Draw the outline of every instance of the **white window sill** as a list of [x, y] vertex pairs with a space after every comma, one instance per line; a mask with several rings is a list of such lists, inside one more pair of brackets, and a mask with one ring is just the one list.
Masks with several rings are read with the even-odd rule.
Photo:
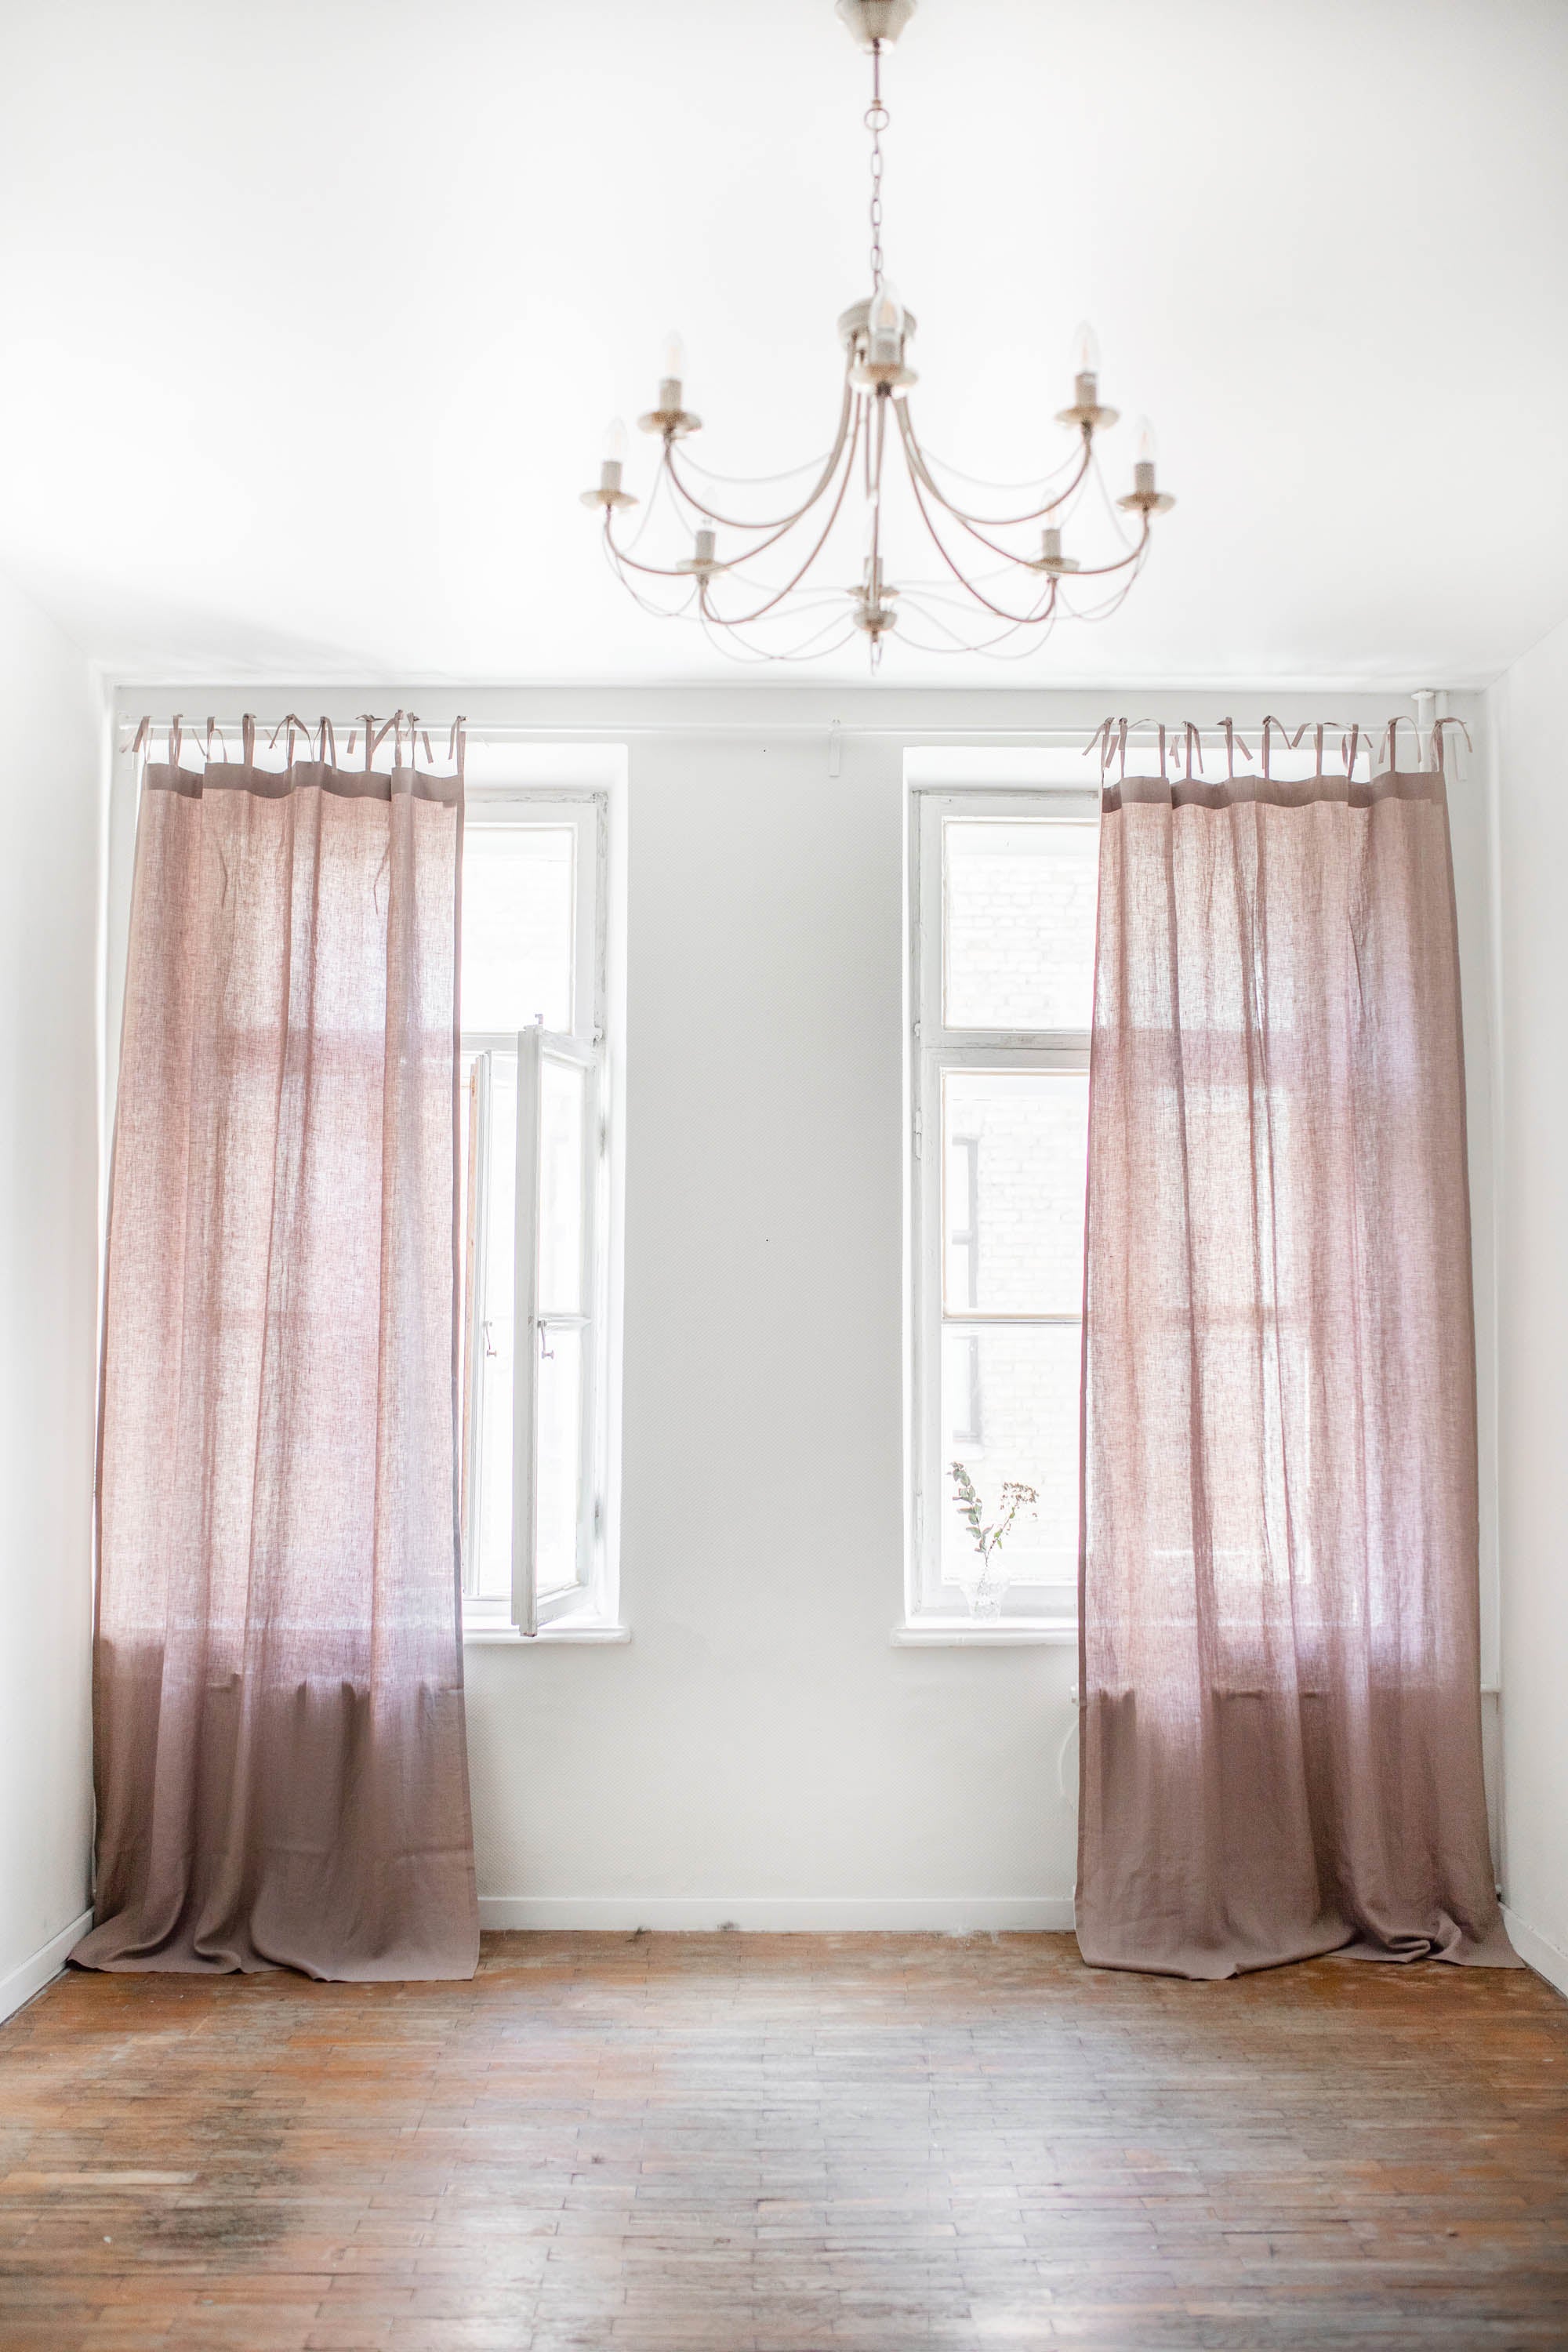
[[533, 1636], [524, 1636], [514, 1625], [481, 1624], [465, 1626], [462, 1637], [465, 1647], [495, 1645], [517, 1647], [556, 1646], [566, 1644], [601, 1645], [628, 1643], [632, 1637], [629, 1626], [562, 1622], [542, 1626]]
[[1078, 1626], [1058, 1621], [1018, 1621], [985, 1623], [964, 1620], [928, 1620], [894, 1628], [890, 1637], [892, 1646], [924, 1648], [947, 1646], [989, 1648], [1025, 1646], [1078, 1647]]

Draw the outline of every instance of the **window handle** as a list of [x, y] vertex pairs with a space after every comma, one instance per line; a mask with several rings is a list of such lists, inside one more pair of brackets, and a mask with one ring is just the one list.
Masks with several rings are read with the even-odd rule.
[[538, 1324], [538, 1333], [540, 1343], [541, 1359], [553, 1360], [554, 1351], [546, 1345], [546, 1324], [543, 1318], [540, 1318]]
[[481, 1328], [484, 1339], [484, 1354], [487, 1359], [494, 1359], [498, 1352], [491, 1339], [492, 1323], [489, 1318], [481, 1321]]

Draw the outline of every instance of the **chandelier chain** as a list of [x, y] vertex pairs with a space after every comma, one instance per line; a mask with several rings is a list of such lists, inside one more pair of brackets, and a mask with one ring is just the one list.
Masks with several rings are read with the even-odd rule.
[[863, 118], [871, 141], [869, 163], [871, 186], [869, 215], [871, 239], [869, 254], [873, 299], [880, 292], [885, 268], [881, 239], [883, 211], [881, 189], [884, 165], [880, 134], [889, 126], [890, 115], [881, 98], [880, 84], [881, 45], [879, 41], [872, 44], [872, 102]]

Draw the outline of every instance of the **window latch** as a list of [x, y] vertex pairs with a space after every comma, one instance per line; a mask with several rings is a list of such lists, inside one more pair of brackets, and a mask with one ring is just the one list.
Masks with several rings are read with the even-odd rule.
[[546, 1345], [547, 1328], [544, 1320], [541, 1318], [537, 1325], [540, 1346], [541, 1360], [553, 1360], [554, 1351]]

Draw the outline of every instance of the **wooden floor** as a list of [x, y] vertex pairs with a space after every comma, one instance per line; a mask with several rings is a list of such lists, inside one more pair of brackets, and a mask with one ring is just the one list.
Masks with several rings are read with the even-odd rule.
[[443, 1987], [323, 1987], [291, 1978], [65, 1977], [0, 2032], [0, 2346], [74, 2352], [377, 2347], [398, 2352], [730, 2352], [730, 2347], [1568, 2347], [1568, 2005], [1533, 1975], [1327, 1961], [1210, 1986], [1085, 1970], [1070, 1937], [763, 1937], [491, 1936], [475, 1983]]

